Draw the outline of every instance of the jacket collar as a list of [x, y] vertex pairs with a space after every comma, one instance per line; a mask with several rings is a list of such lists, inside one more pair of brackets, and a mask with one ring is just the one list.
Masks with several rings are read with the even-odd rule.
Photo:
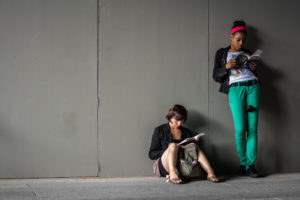
[[[170, 132], [170, 127], [169, 123], [166, 123], [163, 128], [166, 133], [167, 133], [167, 137], [170, 142], [172, 139], [171, 130]], [[181, 125], [180, 128], [179, 127], [181, 134], [181, 139], [183, 137], [182, 133], [183, 135], [183, 130]]]

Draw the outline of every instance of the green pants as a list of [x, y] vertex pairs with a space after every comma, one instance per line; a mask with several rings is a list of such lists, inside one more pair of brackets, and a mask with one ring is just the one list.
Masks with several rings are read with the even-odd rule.
[[[260, 96], [260, 89], [259, 84], [255, 84], [250, 86], [234, 86], [230, 87], [228, 95], [229, 99], [229, 103], [232, 113], [234, 123], [235, 131], [235, 136], [237, 151], [238, 155], [240, 159], [240, 164], [246, 166], [247, 168], [254, 163], [256, 158], [257, 152], [257, 135], [258, 115]], [[248, 112], [246, 110], [247, 106], [250, 106], [254, 108], [252, 111]]]

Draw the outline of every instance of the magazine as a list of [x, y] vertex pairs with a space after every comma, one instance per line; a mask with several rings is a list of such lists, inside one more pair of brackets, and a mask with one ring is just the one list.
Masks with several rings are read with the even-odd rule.
[[177, 144], [183, 146], [193, 142], [197, 142], [198, 141], [200, 137], [205, 135], [205, 133], [200, 133], [195, 136], [191, 137], [185, 139], [179, 143]]
[[263, 52], [263, 51], [259, 49], [257, 50], [251, 55], [244, 53], [239, 54], [236, 58], [237, 63], [236, 67], [241, 68], [249, 68], [249, 63], [256, 62], [258, 60], [260, 60], [261, 56], [261, 55]]

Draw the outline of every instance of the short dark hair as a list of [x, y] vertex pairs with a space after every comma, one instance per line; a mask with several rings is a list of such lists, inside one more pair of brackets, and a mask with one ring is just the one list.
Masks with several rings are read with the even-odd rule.
[[177, 104], [175, 104], [171, 109], [170, 107], [168, 114], [167, 113], [166, 118], [169, 122], [172, 118], [176, 118], [174, 119], [181, 121], [186, 121], [187, 119], [187, 115], [188, 113], [185, 107], [181, 105]]
[[[238, 21], [234, 21], [233, 24], [232, 29], [236, 27], [237, 27], [241, 26], [246, 28], [246, 23], [242, 20], [236, 20]], [[240, 31], [235, 31], [237, 32], [233, 33], [233, 35], [238, 32], [243, 33], [245, 33], [247, 36], [247, 31], [245, 30], [238, 30]]]

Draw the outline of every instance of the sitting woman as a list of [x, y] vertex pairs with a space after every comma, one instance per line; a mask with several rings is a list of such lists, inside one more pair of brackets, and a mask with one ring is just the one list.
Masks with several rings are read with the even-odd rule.
[[[149, 152], [149, 158], [152, 160], [157, 160], [156, 164], [159, 171], [160, 176], [166, 177], [168, 174], [170, 177], [170, 182], [177, 184], [181, 183], [182, 179], [179, 177], [178, 170], [176, 169], [178, 153], [178, 143], [187, 138], [192, 137], [192, 134], [190, 130], [182, 126], [182, 124], [187, 118], [187, 111], [184, 106], [180, 105], [174, 105], [169, 111], [166, 118], [169, 122], [161, 125], [155, 128], [152, 138], [152, 140]], [[212, 182], [218, 182], [219, 180], [216, 176], [206, 157], [202, 151], [198, 147], [198, 161], [203, 169], [207, 172], [207, 179]]]

